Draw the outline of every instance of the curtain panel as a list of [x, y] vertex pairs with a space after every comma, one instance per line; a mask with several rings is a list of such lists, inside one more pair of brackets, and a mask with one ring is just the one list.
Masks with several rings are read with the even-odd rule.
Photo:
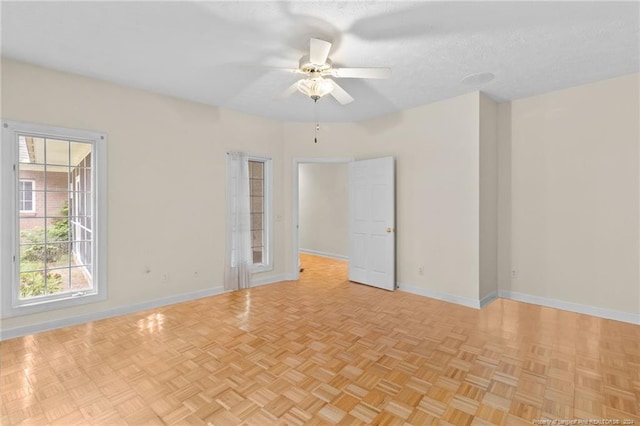
[[240, 152], [228, 152], [227, 157], [227, 218], [224, 286], [224, 290], [238, 290], [250, 287], [252, 265], [253, 265], [251, 248], [249, 166], [247, 154]]

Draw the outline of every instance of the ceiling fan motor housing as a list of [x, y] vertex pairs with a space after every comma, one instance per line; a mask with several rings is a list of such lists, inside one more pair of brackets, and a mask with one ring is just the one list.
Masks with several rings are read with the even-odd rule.
[[299, 70], [305, 73], [321, 73], [326, 72], [330, 70], [332, 66], [332, 62], [328, 57], [324, 64], [315, 64], [311, 62], [309, 56], [307, 55], [301, 58], [299, 62]]

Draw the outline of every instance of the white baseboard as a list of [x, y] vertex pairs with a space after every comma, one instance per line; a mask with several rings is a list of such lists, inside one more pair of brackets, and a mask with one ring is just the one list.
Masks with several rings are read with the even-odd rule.
[[491, 293], [480, 299], [479, 307], [482, 308], [498, 298], [498, 291], [495, 291]]
[[281, 275], [259, 279], [252, 279], [251, 283], [251, 287], [255, 287], [260, 286], [276, 283], [284, 281], [288, 281], [287, 279], [287, 275], [283, 274], [284, 275]]
[[475, 299], [463, 297], [446, 293], [420, 287], [418, 287], [403, 283], [397, 283], [399, 290], [414, 294], [461, 305], [472, 308], [479, 309], [481, 305], [480, 301]]
[[[402, 283], [398, 283], [399, 290], [414, 294], [478, 309], [485, 306], [498, 297], [538, 305], [640, 325], [640, 314], [629, 313], [542, 297], [506, 290], [501, 290], [492, 293], [479, 300], [449, 294]], [[74, 316], [57, 320], [0, 330], [0, 341], [63, 327], [66, 327], [155, 308], [211, 296], [224, 293], [226, 291], [221, 287], [176, 295], [116, 308]], [[287, 274], [253, 281], [251, 285], [253, 287], [291, 280], [291, 275]]]
[[503, 298], [558, 309], [609, 319], [640, 325], [640, 314], [628, 313], [597, 307], [569, 302], [505, 290], [501, 290], [493, 292], [479, 300], [454, 295], [446, 293], [414, 286], [398, 282], [399, 290], [408, 292], [414, 294], [478, 309], [487, 305], [498, 298]]
[[[194, 292], [181, 294], [111, 309], [73, 316], [67, 318], [8, 329], [4, 329], [0, 330], [0, 341], [59, 328], [71, 326], [94, 321], [141, 311], [160, 307], [225, 293], [224, 288], [221, 287]], [[251, 287], [255, 287], [288, 280], [286, 275], [281, 275], [251, 281]]]
[[580, 304], [554, 299], [505, 290], [499, 290], [499, 297], [517, 301], [539, 305], [559, 309], [588, 315], [640, 325], [640, 314], [629, 313], [602, 308], [593, 306]]
[[0, 341], [59, 328], [71, 326], [103, 319], [137, 312], [169, 305], [224, 293], [226, 291], [221, 287], [220, 287], [166, 297], [125, 306], [98, 311], [40, 323], [0, 330]]
[[300, 253], [310, 254], [325, 257], [340, 260], [348, 260], [348, 256], [324, 252], [315, 250], [307, 249], [299, 248]]

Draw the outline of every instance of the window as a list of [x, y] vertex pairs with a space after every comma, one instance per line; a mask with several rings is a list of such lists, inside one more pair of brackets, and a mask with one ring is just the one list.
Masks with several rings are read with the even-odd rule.
[[3, 125], [3, 143], [0, 154], [3, 172], [0, 181], [0, 190], [2, 194], [2, 244], [0, 251], [2, 266], [2, 317], [42, 311], [106, 299], [106, 135], [98, 133], [5, 121]]
[[263, 271], [272, 269], [271, 260], [271, 250], [270, 246], [271, 238], [270, 210], [271, 202], [271, 160], [263, 157], [255, 157], [249, 156], [250, 205], [251, 223], [251, 242], [253, 261], [255, 271]]
[[21, 213], [31, 213], [35, 212], [35, 196], [34, 198], [35, 180], [19, 180], [19, 208]]

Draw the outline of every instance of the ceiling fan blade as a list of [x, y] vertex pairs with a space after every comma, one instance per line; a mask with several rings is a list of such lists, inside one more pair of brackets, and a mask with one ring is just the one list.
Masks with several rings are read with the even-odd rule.
[[289, 68], [269, 67], [261, 67], [261, 69], [267, 72], [272, 72], [270, 71], [279, 72], [283, 72], [295, 74], [302, 74], [304, 73], [297, 68]]
[[291, 95], [297, 91], [298, 89], [298, 85], [299, 81], [297, 81], [294, 83], [285, 90], [281, 95], [282, 98], [285, 98]]
[[345, 90], [334, 81], [330, 80], [333, 86], [333, 90], [330, 93], [339, 103], [344, 105], [353, 102], [354, 98], [348, 94]]
[[330, 73], [333, 77], [340, 78], [360, 78], [383, 79], [389, 78], [391, 75], [391, 68], [331, 68]]
[[312, 38], [310, 41], [310, 62], [317, 65], [321, 65], [325, 64], [329, 54], [332, 44], [326, 41]]

